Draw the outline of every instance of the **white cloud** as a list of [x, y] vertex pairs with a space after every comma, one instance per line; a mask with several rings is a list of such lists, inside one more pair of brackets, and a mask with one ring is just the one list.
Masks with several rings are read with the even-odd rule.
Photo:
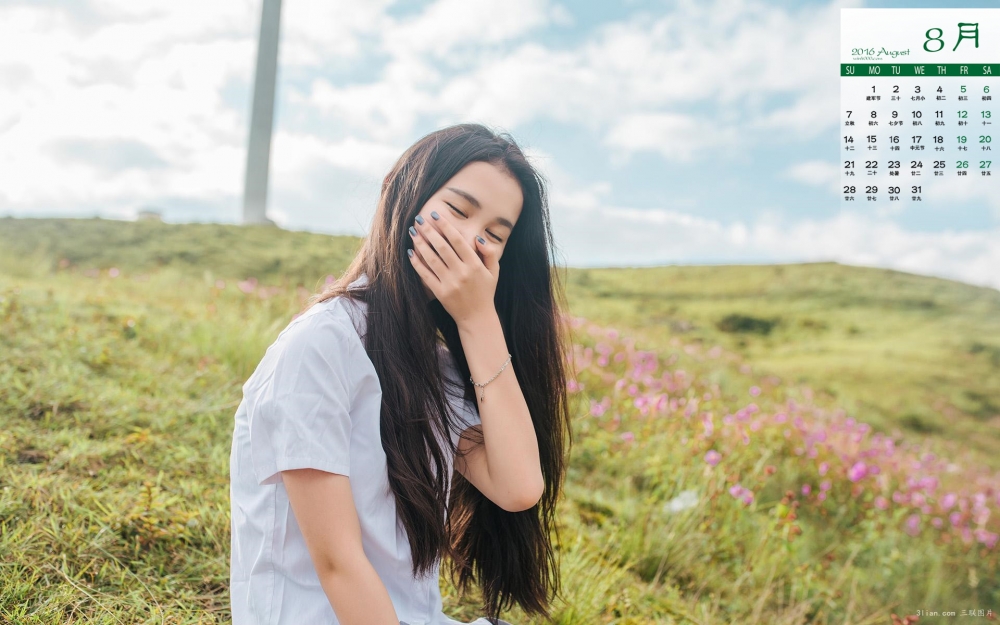
[[997, 191], [998, 183], [995, 177], [987, 178], [974, 176], [964, 178], [953, 176], [931, 177], [922, 185], [928, 200], [944, 205], [966, 203], [980, 203], [984, 210], [989, 210], [996, 219], [1000, 221], [1000, 195]]
[[723, 147], [732, 149], [738, 141], [740, 132], [737, 128], [718, 124], [707, 118], [666, 112], [658, 113], [637, 113], [624, 115], [615, 122], [605, 138], [605, 144], [618, 151], [614, 154], [616, 163], [624, 162], [631, 153], [643, 150], [658, 152], [665, 160], [680, 162], [692, 161], [698, 153], [716, 151]]
[[286, 184], [295, 185], [295, 175], [315, 165], [322, 164], [365, 175], [375, 177], [380, 180], [407, 146], [389, 146], [382, 143], [367, 141], [352, 137], [336, 141], [326, 141], [309, 134], [293, 133], [278, 130], [274, 137], [273, 150], [274, 166], [271, 171]]
[[413, 128], [419, 115], [440, 110], [434, 104], [435, 98], [417, 83], [436, 80], [437, 72], [417, 57], [390, 63], [385, 71], [386, 77], [383, 81], [354, 84], [338, 87], [325, 78], [317, 78], [312, 82], [309, 93], [302, 93], [292, 88], [288, 100], [294, 104], [313, 108], [321, 114], [323, 119], [329, 119], [339, 126], [388, 144], [400, 137], [407, 136]]
[[841, 179], [841, 171], [836, 163], [819, 160], [810, 160], [793, 165], [784, 172], [785, 176], [804, 184], [822, 187], [834, 192], [839, 192]]
[[[391, 23], [385, 14], [386, 8], [392, 4], [392, 0], [367, 0], [360, 2], [353, 0], [332, 0], [310, 1], [300, 0], [282, 3], [281, 20], [281, 40], [279, 50], [279, 68], [318, 68], [326, 66], [344, 66], [358, 62], [365, 52], [365, 37], [382, 32]], [[260, 14], [260, 1], [254, 1], [252, 12], [255, 16]], [[255, 29], [259, 27], [259, 16], [254, 21]], [[253, 30], [252, 37], [256, 40], [258, 30]]]
[[0, 98], [0, 120], [4, 120], [0, 154], [0, 164], [5, 174], [0, 209], [59, 208], [71, 213], [99, 204], [111, 214], [130, 215], [144, 199], [155, 199], [166, 195], [205, 199], [236, 194], [241, 186], [246, 131], [235, 112], [223, 105], [220, 92], [227, 80], [250, 73], [254, 49], [249, 26], [252, 16], [236, 4], [175, 3], [165, 10], [163, 3], [101, 2], [96, 9], [120, 12], [95, 26], [83, 28], [62, 11], [30, 7], [0, 8], [0, 65], [14, 58], [30, 58], [30, 79]]
[[[555, 122], [597, 139], [596, 154], [619, 166], [637, 152], [654, 151], [676, 162], [748, 154], [760, 138], [774, 144], [804, 140], [838, 123], [839, 77], [835, 71], [840, 7], [861, 4], [856, 1], [788, 9], [756, 0], [680, 1], [657, 13], [639, 13], [599, 27], [576, 44], [555, 47], [534, 36], [540, 28], [570, 26], [574, 19], [564, 6], [543, 0], [520, 0], [503, 5], [482, 1], [439, 0], [402, 19], [386, 13], [390, 1], [287, 2], [283, 8], [279, 75], [289, 102], [313, 126], [274, 130], [272, 159], [272, 215], [280, 224], [309, 224], [313, 230], [362, 232], [382, 175], [414, 138], [418, 124], [475, 121], [510, 129], [536, 122]], [[222, 101], [224, 88], [252, 82], [260, 15], [260, 0], [216, 3], [101, 0], [61, 9], [30, 5], [0, 7], [0, 212], [101, 209], [102, 215], [127, 216], [142, 204], [179, 196], [236, 210], [245, 166], [246, 111], [235, 111]], [[883, 216], [842, 213], [831, 219], [784, 221], [768, 210], [752, 220], [727, 223], [698, 214], [685, 199], [671, 200], [670, 209], [648, 210], [617, 204], [613, 187], [599, 176], [583, 179], [551, 158], [555, 146], [523, 146], [548, 180], [556, 242], [569, 264], [647, 264], [692, 259], [746, 261], [826, 260], [891, 267], [998, 286], [998, 233], [921, 233], [906, 231]], [[1000, 197], [983, 186], [961, 186], [953, 179], [927, 182], [928, 191], [990, 208], [1000, 220]], [[835, 189], [840, 174], [836, 164], [806, 159], [783, 174], [805, 184]], [[372, 78], [340, 85], [326, 76], [355, 70], [360, 63], [372, 63]]]
[[[449, 63], [460, 66], [475, 60], [475, 53], [489, 46], [518, 38], [555, 19], [564, 19], [565, 11], [549, 8], [547, 0], [508, 0], [501, 5], [491, 0], [436, 0], [413, 18], [397, 23], [389, 23], [381, 46], [395, 58], [424, 54], [446, 59]], [[464, 47], [466, 53], [459, 53]]]
[[695, 262], [771, 262], [836, 261], [841, 263], [882, 267], [947, 278], [1000, 289], [1000, 229], [977, 232], [911, 232], [886, 219], [844, 211], [829, 219], [806, 219], [784, 220], [771, 211], [752, 221], [740, 220], [728, 223], [670, 209], [638, 209], [620, 206], [605, 205], [583, 214], [560, 205], [552, 209], [560, 218], [560, 237], [564, 244], [568, 264], [578, 266], [613, 266]]
[[[604, 25], [576, 47], [554, 48], [533, 40], [517, 41], [541, 25], [562, 23], [561, 9], [538, 0], [525, 0], [500, 12], [493, 3], [459, 2], [441, 0], [414, 17], [398, 22], [388, 19], [383, 24], [382, 47], [391, 57], [376, 80], [340, 86], [318, 78], [306, 94], [296, 94], [296, 102], [315, 107], [332, 118], [345, 120], [382, 138], [404, 134], [421, 115], [437, 119], [441, 125], [465, 118], [510, 127], [541, 119], [552, 119], [603, 135], [604, 144], [614, 147], [619, 163], [632, 152], [654, 149], [668, 159], [686, 161], [713, 153], [726, 153], [745, 148], [754, 140], [797, 141], [814, 136], [838, 122], [839, 76], [828, 69], [836, 64], [840, 4], [801, 8], [794, 13], [756, 0], [721, 0], [711, 3], [679, 2], [668, 12], [636, 15]], [[791, 98], [792, 103], [776, 111], [765, 99], [772, 96]], [[451, 68], [444, 74], [433, 65], [433, 60], [442, 55]], [[510, 44], [501, 51], [496, 48], [499, 41]]]
[[[602, 137], [614, 165], [624, 163], [633, 152], [654, 150], [669, 160], [689, 161], [714, 152], [731, 153], [749, 142], [742, 106], [761, 94], [808, 90], [830, 81], [815, 61], [814, 47], [836, 34], [835, 8], [804, 9], [791, 17], [784, 9], [749, 0], [721, 0], [713, 5], [681, 1], [670, 14], [638, 15], [602, 27], [576, 47], [553, 49], [525, 37], [544, 25], [568, 25], [573, 19], [564, 7], [544, 0], [517, 0], [516, 4], [439, 0], [400, 20], [385, 13], [387, 2], [290, 2], [282, 11], [281, 75], [303, 75], [305, 68], [344, 67], [376, 51], [390, 56], [373, 80], [338, 87], [318, 74], [305, 94], [292, 87], [288, 101], [358, 138], [352, 142], [330, 140], [319, 126], [311, 139], [276, 130], [274, 185], [290, 184], [292, 168], [305, 166], [307, 157], [371, 171], [408, 142], [419, 119], [434, 119], [439, 126], [467, 119], [510, 128], [544, 117], [577, 126]], [[7, 80], [0, 87], [0, 159], [8, 179], [0, 209], [72, 205], [101, 198], [112, 208], [124, 211], [136, 195], [157, 198], [180, 189], [192, 197], [241, 193], [246, 133], [245, 116], [222, 103], [221, 92], [228, 81], [251, 81], [259, 22], [259, 2], [205, 3], [187, 0], [166, 5], [150, 0], [103, 0], [73, 11], [27, 5], [0, 8], [0, 65]], [[104, 146], [147, 145], [150, 163], [162, 159], [166, 168], [133, 167], [99, 174], [85, 159], [74, 165], [57, 146], [101, 140]], [[812, 125], [813, 100], [803, 99], [795, 127]], [[672, 109], [690, 104], [710, 104], [687, 112]], [[435, 61], [461, 67], [445, 73]], [[128, 158], [128, 150], [105, 161]]]

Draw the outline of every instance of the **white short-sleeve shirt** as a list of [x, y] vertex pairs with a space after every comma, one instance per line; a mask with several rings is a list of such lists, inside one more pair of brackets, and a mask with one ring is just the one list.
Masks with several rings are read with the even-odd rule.
[[[231, 457], [231, 605], [234, 625], [340, 625], [323, 590], [288, 499], [280, 471], [301, 468], [312, 468], [348, 476], [360, 524], [364, 552], [385, 585], [399, 619], [411, 625], [454, 625], [462, 623], [443, 614], [439, 583], [440, 559], [428, 578], [413, 579], [410, 546], [390, 491], [380, 433], [381, 385], [363, 345], [365, 303], [337, 297], [317, 304], [291, 321], [271, 344], [256, 369], [243, 386], [243, 398], [236, 412]], [[466, 428], [481, 422], [474, 402], [447, 395]], [[451, 356], [442, 344], [442, 374], [457, 379]], [[449, 492], [453, 459], [447, 451]], [[367, 282], [364, 274], [349, 286]], [[472, 623], [489, 625], [484, 617]], [[451, 433], [456, 443], [460, 432]]]

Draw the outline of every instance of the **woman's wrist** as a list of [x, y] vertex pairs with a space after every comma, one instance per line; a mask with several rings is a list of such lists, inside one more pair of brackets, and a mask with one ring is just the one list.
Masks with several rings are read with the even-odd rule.
[[458, 328], [460, 336], [464, 340], [463, 334], [468, 335], [474, 335], [486, 332], [490, 332], [498, 330], [502, 330], [498, 313], [493, 309], [478, 314], [463, 320], [456, 320], [456, 324]]

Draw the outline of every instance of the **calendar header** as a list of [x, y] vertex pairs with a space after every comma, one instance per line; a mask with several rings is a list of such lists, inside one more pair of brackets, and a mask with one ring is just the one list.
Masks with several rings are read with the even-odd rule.
[[[912, 73], [896, 75], [960, 76], [960, 73], [952, 73], [951, 66], [966, 65], [970, 76], [997, 75], [996, 65], [1000, 63], [1000, 9], [989, 8], [921, 9], [843, 8], [841, 12], [841, 76], [859, 75], [846, 73], [845, 66], [864, 67], [866, 76], [869, 67], [882, 67], [883, 76], [890, 66], [895, 65], [905, 71], [915, 72], [922, 67], [925, 74]], [[972, 73], [976, 71], [985, 72], [984, 67], [992, 67], [992, 73]], [[938, 67], [949, 68], [939, 73]]]

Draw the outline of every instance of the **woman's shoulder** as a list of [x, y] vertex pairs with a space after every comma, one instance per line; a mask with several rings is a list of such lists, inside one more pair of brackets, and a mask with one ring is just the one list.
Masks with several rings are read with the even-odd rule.
[[318, 302], [300, 314], [295, 316], [276, 337], [275, 342], [300, 342], [319, 347], [327, 345], [330, 341], [345, 345], [361, 338], [356, 324], [358, 319], [357, 312], [359, 302], [349, 301], [349, 297], [338, 296]]
[[346, 371], [354, 370], [355, 360], [365, 353], [359, 337], [352, 323], [352, 318], [344, 303], [337, 298], [313, 304], [303, 313], [293, 318], [278, 334], [268, 347], [254, 371], [243, 386], [245, 395], [265, 385], [299, 378], [302, 371], [335, 370]]
[[[319, 326], [333, 326], [335, 330], [362, 337], [365, 330], [365, 313], [367, 309], [367, 303], [361, 298], [348, 295], [337, 295], [324, 300], [317, 301], [304, 311], [295, 315], [285, 328], [279, 333], [279, 337], [301, 325], [302, 329], [313, 329]], [[363, 273], [360, 278], [356, 279], [347, 286], [350, 291], [367, 283], [367, 276]]]

